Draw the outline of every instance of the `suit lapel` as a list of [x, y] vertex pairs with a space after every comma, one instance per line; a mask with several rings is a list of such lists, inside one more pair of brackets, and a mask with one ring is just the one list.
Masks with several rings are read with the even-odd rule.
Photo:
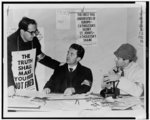
[[74, 78], [73, 77], [73, 81], [77, 79], [81, 78], [82, 74], [82, 68], [80, 63], [78, 63], [76, 70], [76, 74]]

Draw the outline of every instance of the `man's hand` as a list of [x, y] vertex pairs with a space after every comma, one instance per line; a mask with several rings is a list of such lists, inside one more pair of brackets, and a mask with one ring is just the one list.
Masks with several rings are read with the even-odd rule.
[[110, 75], [106, 74], [104, 75], [103, 76], [103, 81], [101, 85], [101, 86], [103, 90], [106, 86], [106, 88], [110, 88], [112, 86], [109, 81], [109, 76]]
[[48, 88], [44, 88], [46, 89], [43, 89], [42, 93], [43, 92], [46, 94], [48, 94], [52, 91]]
[[110, 83], [112, 81], [114, 81], [119, 80], [121, 76], [117, 74], [113, 74], [112, 76], [112, 74], [108, 76], [109, 78]]
[[15, 95], [16, 91], [14, 86], [12, 85], [13, 86], [9, 86], [8, 89], [8, 95], [9, 97], [13, 97]]
[[103, 82], [108, 82], [109, 80], [109, 76], [110, 75], [106, 74], [104, 75], [103, 76]]
[[66, 63], [64, 62], [62, 62], [58, 65], [61, 66], [62, 66]]
[[73, 94], [74, 92], [75, 94], [75, 90], [72, 86], [71, 88], [66, 88], [65, 93], [64, 91], [64, 95], [68, 96]]

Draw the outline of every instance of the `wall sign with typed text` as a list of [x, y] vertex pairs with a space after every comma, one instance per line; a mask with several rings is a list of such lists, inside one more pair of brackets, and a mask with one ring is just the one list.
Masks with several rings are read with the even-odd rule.
[[87, 11], [83, 11], [77, 12], [76, 17], [76, 26], [77, 38], [78, 38], [77, 42], [84, 45], [91, 45], [96, 44], [97, 40], [97, 31], [96, 16], [96, 11], [94, 10], [85, 10]]

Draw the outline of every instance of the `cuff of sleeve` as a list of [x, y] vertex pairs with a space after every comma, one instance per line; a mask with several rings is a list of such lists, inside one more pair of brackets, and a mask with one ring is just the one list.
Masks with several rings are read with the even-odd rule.
[[85, 80], [80, 84], [83, 85], [91, 86], [91, 82], [87, 80]]
[[75, 88], [72, 88], [72, 93], [75, 93]]
[[43, 53], [39, 54], [37, 57], [37, 61], [39, 61], [45, 57], [45, 54]]

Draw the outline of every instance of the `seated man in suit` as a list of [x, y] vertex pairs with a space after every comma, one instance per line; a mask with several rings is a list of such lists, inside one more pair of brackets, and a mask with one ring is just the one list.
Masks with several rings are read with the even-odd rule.
[[48, 82], [45, 84], [44, 89], [43, 91], [47, 94], [51, 93], [64, 93], [64, 95], [68, 95], [77, 94], [85, 93], [89, 91], [90, 91], [92, 84], [93, 78], [92, 73], [90, 69], [86, 67], [81, 65], [79, 62], [83, 57], [85, 52], [84, 48], [81, 46], [77, 44], [72, 44], [69, 48], [69, 50], [66, 57], [66, 62], [64, 65], [60, 66], [59, 66], [55, 69], [53, 74]]
[[116, 67], [109, 71], [107, 75], [104, 75], [103, 81], [102, 84], [102, 89], [104, 89], [100, 92], [101, 96], [106, 97], [106, 90], [108, 94], [108, 92], [110, 92], [112, 85], [112, 81], [118, 81], [118, 85], [116, 89], [117, 94], [119, 95], [119, 91], [117, 90], [120, 90], [120, 93], [123, 94], [128, 94], [133, 96], [138, 97], [142, 96], [144, 93], [144, 71], [139, 65], [136, 61], [137, 60], [136, 49], [131, 44], [127, 43], [126, 44], [122, 44], [114, 53], [114, 54], [116, 57], [115, 61], [116, 63]]

